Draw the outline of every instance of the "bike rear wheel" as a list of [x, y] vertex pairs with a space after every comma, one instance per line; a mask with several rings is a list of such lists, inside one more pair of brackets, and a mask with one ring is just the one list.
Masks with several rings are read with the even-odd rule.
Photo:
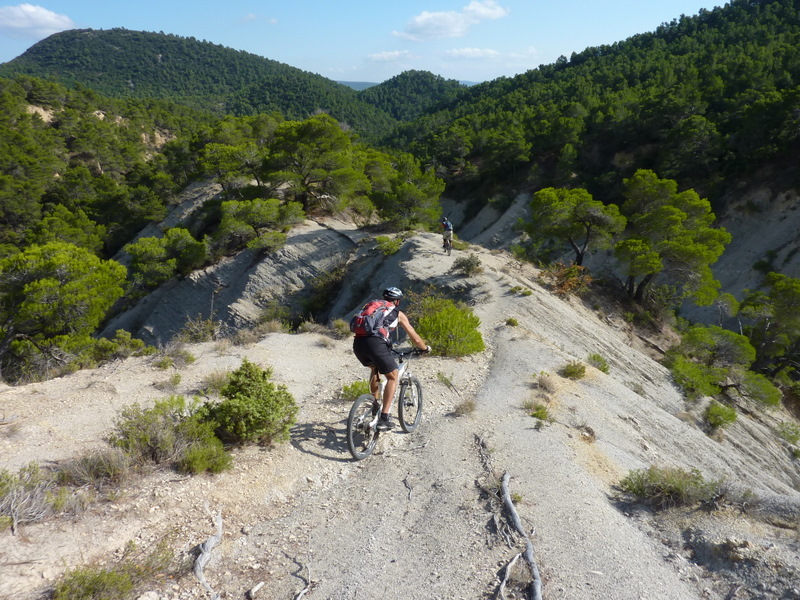
[[423, 403], [422, 387], [418, 379], [412, 375], [402, 381], [400, 385], [400, 391], [398, 405], [398, 411], [399, 421], [403, 430], [408, 433], [414, 431], [418, 426], [421, 420]]
[[448, 240], [447, 244], [446, 245], [446, 253], [448, 256], [451, 255], [452, 246], [452, 242]]
[[363, 394], [354, 401], [348, 417], [346, 433], [348, 449], [355, 460], [362, 460], [368, 457], [374, 450], [379, 434], [377, 430], [369, 426], [376, 413], [372, 411], [377, 402], [371, 394]]

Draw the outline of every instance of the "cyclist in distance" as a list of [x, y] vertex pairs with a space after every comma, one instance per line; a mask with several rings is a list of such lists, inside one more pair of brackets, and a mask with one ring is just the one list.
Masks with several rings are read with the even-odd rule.
[[383, 291], [383, 299], [394, 305], [384, 318], [379, 332], [363, 335], [356, 334], [353, 343], [353, 352], [363, 365], [370, 368], [370, 390], [377, 402], [380, 388], [379, 373], [387, 377], [382, 401], [381, 414], [377, 427], [381, 431], [386, 431], [394, 427], [389, 415], [398, 380], [398, 366], [391, 351], [390, 335], [399, 325], [407, 334], [414, 346], [423, 351], [430, 352], [430, 348], [412, 326], [406, 314], [398, 308], [404, 293], [394, 286]]
[[453, 235], [453, 226], [451, 222], [444, 216], [441, 221], [441, 225], [443, 229], [442, 233], [443, 237], [443, 248], [447, 249], [446, 248], [448, 241], [452, 245]]

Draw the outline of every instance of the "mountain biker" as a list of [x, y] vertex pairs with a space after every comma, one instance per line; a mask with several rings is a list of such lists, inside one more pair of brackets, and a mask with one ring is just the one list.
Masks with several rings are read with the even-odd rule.
[[384, 391], [381, 410], [381, 414], [377, 427], [379, 431], [386, 431], [394, 427], [389, 415], [398, 380], [398, 366], [391, 351], [391, 343], [388, 335], [400, 325], [412, 342], [419, 349], [430, 353], [431, 349], [413, 328], [404, 312], [400, 311], [399, 307], [403, 294], [401, 290], [395, 287], [391, 287], [383, 291], [383, 299], [394, 304], [394, 308], [384, 318], [386, 337], [377, 334], [360, 336], [356, 335], [353, 342], [353, 352], [363, 365], [370, 368], [370, 391], [376, 399], [375, 404], [377, 405], [380, 386], [380, 373], [386, 377], [386, 385]]
[[451, 222], [444, 216], [441, 221], [441, 225], [443, 229], [442, 233], [443, 237], [443, 248], [446, 249], [448, 241], [452, 245], [453, 233], [453, 226]]

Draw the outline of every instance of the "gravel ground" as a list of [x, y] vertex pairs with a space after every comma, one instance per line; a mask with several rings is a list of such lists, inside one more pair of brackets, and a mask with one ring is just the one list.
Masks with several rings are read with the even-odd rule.
[[[686, 405], [662, 368], [624, 324], [572, 300], [557, 299], [537, 284], [535, 269], [515, 263], [505, 254], [474, 248], [485, 270], [469, 280], [448, 273], [459, 253], [444, 258], [434, 235], [412, 237], [387, 280], [431, 282], [471, 297], [488, 347], [484, 353], [462, 359], [422, 357], [411, 365], [424, 386], [425, 418], [416, 433], [384, 433], [373, 457], [353, 463], [344, 444], [344, 426], [349, 406], [337, 397], [342, 385], [366, 376], [349, 351], [350, 342], [315, 334], [272, 334], [248, 347], [209, 343], [190, 347], [197, 360], [183, 370], [177, 393], [193, 396], [211, 372], [236, 369], [244, 358], [273, 369], [276, 381], [285, 383], [301, 407], [290, 443], [272, 449], [248, 448], [237, 451], [235, 467], [222, 475], [188, 478], [160, 471], [128, 486], [113, 502], [101, 503], [74, 517], [25, 526], [16, 536], [0, 533], [0, 598], [37, 599], [66, 568], [89, 563], [109, 564], [131, 539], [144, 550], [166, 537], [179, 553], [191, 557], [191, 550], [214, 533], [211, 515], [221, 514], [224, 534], [204, 572], [211, 587], [225, 598], [240, 598], [263, 581], [256, 598], [344, 598], [494, 599], [511, 560], [524, 548], [523, 540], [509, 529], [497, 495], [499, 478], [508, 472], [517, 511], [533, 544], [546, 599], [601, 599], [800, 598], [795, 588], [799, 573], [797, 464], [780, 458], [780, 445], [765, 434], [765, 424], [744, 414], [722, 442], [712, 440], [687, 416], [701, 409]], [[140, 357], [43, 383], [0, 390], [0, 416], [17, 419], [0, 430], [0, 467], [15, 469], [29, 461], [58, 461], [100, 446], [120, 408], [135, 401], [144, 404], [166, 395], [153, 386], [170, 376]], [[655, 514], [620, 499], [613, 486], [631, 470], [655, 464], [699, 469], [708, 477], [724, 476], [788, 507], [781, 523], [728, 506], [718, 511], [684, 510]], [[211, 597], [190, 573], [142, 591], [141, 600], [176, 600]], [[609, 375], [587, 366], [587, 377], [573, 382], [557, 374], [568, 361], [583, 361], [592, 353], [602, 354], [610, 364]], [[508, 579], [506, 597], [529, 597], [530, 571], [518, 560]], [[527, 415], [524, 404], [546, 405], [551, 418], [544, 423]]]

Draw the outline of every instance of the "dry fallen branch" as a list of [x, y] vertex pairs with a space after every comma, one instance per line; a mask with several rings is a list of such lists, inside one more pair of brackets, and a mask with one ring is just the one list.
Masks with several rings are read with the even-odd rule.
[[193, 572], [202, 585], [209, 593], [213, 600], [218, 600], [221, 596], [216, 593], [206, 580], [203, 570], [205, 566], [211, 558], [211, 552], [216, 545], [221, 541], [223, 533], [223, 525], [221, 513], [217, 513], [217, 515], [213, 516], [213, 520], [216, 526], [216, 533], [210, 537], [200, 545], [200, 553], [194, 564]]
[[[533, 580], [531, 595], [532, 600], [542, 600], [542, 586], [541, 579], [535, 557], [533, 546], [523, 527], [510, 495], [508, 485], [510, 476], [507, 472], [503, 475], [502, 482], [502, 495], [503, 503], [516, 530], [525, 540], [526, 548], [523, 555], [530, 567]], [[510, 564], [506, 573], [506, 579], [511, 566]]]

